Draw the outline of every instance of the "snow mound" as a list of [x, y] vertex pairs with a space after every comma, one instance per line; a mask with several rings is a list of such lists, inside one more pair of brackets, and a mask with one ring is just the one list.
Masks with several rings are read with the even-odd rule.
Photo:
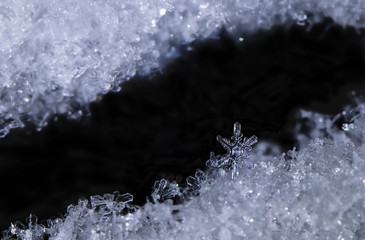
[[[220, 137], [216, 138], [228, 152], [223, 155], [211, 154], [206, 171], [197, 170], [195, 175], [187, 178], [187, 185], [182, 187], [163, 179], [155, 183], [150, 202], [141, 207], [133, 206], [132, 201], [133, 197], [129, 194], [121, 195], [117, 192], [100, 196], [94, 196], [87, 200], [80, 201], [77, 206], [70, 206], [64, 219], [50, 220], [47, 226], [37, 224], [36, 219], [31, 217], [27, 228], [18, 223], [12, 225], [8, 233], [4, 234], [4, 240], [16, 236], [20, 239], [40, 239], [45, 236], [51, 239], [272, 239], [365, 239], [365, 104], [332, 117], [303, 110], [300, 115], [312, 127], [309, 132], [302, 132], [299, 122], [297, 128], [298, 150], [294, 149], [282, 154], [274, 143], [259, 142], [252, 150], [252, 146], [256, 141], [256, 137], [243, 138], [240, 125], [236, 122], [231, 139]], [[341, 129], [335, 126], [340, 117], [346, 120]]]
[[60, 1], [38, 0], [3, 0], [0, 4], [0, 137], [6, 136], [11, 129], [22, 127], [26, 124], [34, 124], [39, 130], [46, 125], [50, 118], [56, 114], [64, 114], [72, 118], [79, 118], [87, 109], [87, 105], [108, 91], [118, 91], [120, 83], [138, 74], [144, 75], [162, 67], [170, 60], [178, 56], [180, 47], [188, 44], [197, 39], [203, 39], [213, 35], [223, 26], [241, 42], [244, 38], [239, 33], [254, 31], [258, 29], [268, 29], [275, 24], [295, 22], [302, 25], [320, 20], [322, 16], [330, 16], [339, 24], [363, 27], [365, 22], [365, 2], [360, 0], [348, 1], [285, 0], [281, 1], [271, 0], [210, 0], [154, 0], [123, 0]]

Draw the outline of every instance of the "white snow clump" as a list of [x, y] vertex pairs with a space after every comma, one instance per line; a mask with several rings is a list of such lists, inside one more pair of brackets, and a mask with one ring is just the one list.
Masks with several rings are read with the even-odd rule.
[[[50, 118], [56, 114], [64, 114], [71, 118], [79, 118], [87, 108], [88, 103], [96, 100], [101, 95], [109, 91], [118, 90], [120, 83], [138, 74], [144, 75], [162, 67], [168, 60], [178, 56], [180, 46], [188, 44], [197, 39], [203, 39], [213, 35], [223, 26], [238, 39], [243, 39], [239, 34], [260, 29], [269, 29], [272, 25], [296, 21], [300, 25], [319, 20], [323, 16], [330, 16], [339, 24], [364, 27], [365, 19], [365, 2], [361, 0], [344, 1], [336, 0], [319, 1], [315, 0], [209, 0], [142, 0], [138, 1], [132, 0], [72, 0], [57, 1], [53, 0], [1, 0], [0, 5], [0, 137], [6, 136], [11, 129], [21, 127], [28, 123], [33, 124], [39, 129], [47, 125]], [[310, 19], [308, 12], [315, 16]]]

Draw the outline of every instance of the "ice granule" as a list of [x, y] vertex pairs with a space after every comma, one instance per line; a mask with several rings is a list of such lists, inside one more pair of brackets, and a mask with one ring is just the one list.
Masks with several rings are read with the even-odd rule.
[[[251, 152], [251, 161], [255, 164], [251, 168], [241, 166], [235, 180], [231, 175], [231, 168], [209, 168], [204, 172], [198, 169], [195, 175], [187, 178], [188, 187], [182, 188], [163, 179], [155, 183], [153, 194], [160, 196], [159, 201], [148, 202], [142, 207], [132, 206], [132, 196], [128, 194], [121, 195], [117, 193], [91, 197], [90, 202], [83, 200], [75, 206], [70, 206], [64, 220], [58, 219], [50, 221], [48, 226], [38, 225], [34, 217], [30, 218], [28, 227], [13, 223], [8, 235], [4, 235], [4, 239], [10, 238], [12, 232], [20, 239], [39, 239], [45, 236], [51, 239], [225, 239], [365, 239], [365, 105], [361, 105], [356, 108], [341, 113], [353, 127], [343, 130], [335, 127], [334, 118], [316, 113], [302, 112], [300, 116], [313, 122], [310, 134], [299, 138], [299, 146], [280, 156], [272, 143], [259, 142]], [[212, 154], [211, 158], [218, 160], [232, 154], [229, 150], [222, 156]], [[173, 203], [177, 196], [182, 200], [178, 205]], [[243, 162], [248, 155], [240, 155]]]
[[365, 2], [361, 0], [344, 1], [290, 0], [209, 0], [158, 0], [150, 1], [120, 0], [60, 1], [38, 0], [2, 0], [0, 4], [0, 137], [4, 136], [13, 128], [19, 128], [30, 122], [41, 130], [54, 114], [64, 114], [72, 118], [79, 118], [89, 103], [96, 100], [102, 94], [119, 88], [119, 84], [138, 74], [148, 74], [154, 69], [160, 69], [169, 60], [178, 56], [180, 46], [188, 44], [197, 39], [203, 39], [213, 35], [223, 26], [241, 42], [245, 37], [241, 35], [261, 28], [268, 29], [275, 24], [295, 22], [301, 26], [319, 20], [323, 16], [331, 16], [338, 24], [364, 27], [365, 19]]

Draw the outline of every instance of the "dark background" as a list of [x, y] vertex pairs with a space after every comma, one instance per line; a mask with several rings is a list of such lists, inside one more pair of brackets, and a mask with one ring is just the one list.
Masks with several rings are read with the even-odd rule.
[[288, 130], [296, 109], [303, 108], [334, 114], [341, 111], [344, 105], [349, 102], [345, 95], [351, 90], [360, 90], [365, 76], [364, 59], [364, 31], [357, 32], [351, 27], [343, 28], [328, 19], [313, 26], [278, 26], [268, 31], [261, 31], [246, 37], [243, 43], [228, 36], [223, 29], [220, 38], [194, 42], [190, 52], [186, 46], [181, 49], [181, 57], [171, 63], [160, 72], [156, 72], [147, 77], [136, 77], [123, 84], [121, 92], [107, 94], [98, 102], [90, 105], [91, 115], [76, 121], [60, 116], [41, 132], [34, 131], [32, 127], [12, 131], [5, 139], [0, 139], [0, 230], [8, 228], [11, 222], [25, 220], [30, 213], [37, 215], [42, 220], [63, 215], [68, 204], [76, 204], [79, 198], [87, 198], [92, 195], [110, 193], [116, 190], [133, 194], [137, 204], [143, 204], [150, 192], [154, 181], [163, 177], [181, 182], [198, 168], [203, 169], [210, 151], [222, 152], [223, 150], [215, 140], [215, 135], [231, 136], [234, 121], [242, 122], [245, 136], [257, 135], [261, 139], [272, 140], [281, 144], [284, 150], [295, 146], [295, 141]]

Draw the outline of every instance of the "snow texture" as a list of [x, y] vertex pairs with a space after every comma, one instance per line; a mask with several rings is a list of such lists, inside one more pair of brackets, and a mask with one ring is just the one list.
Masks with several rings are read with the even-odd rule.
[[[259, 142], [252, 151], [250, 160], [253, 164], [251, 168], [244, 166], [237, 168], [238, 174], [232, 179], [232, 168], [209, 167], [205, 172], [198, 170], [194, 176], [187, 178], [187, 187], [181, 187], [163, 180], [157, 181], [151, 195], [160, 196], [141, 207], [131, 205], [132, 198], [130, 194], [121, 195], [117, 193], [91, 197], [90, 201], [84, 200], [68, 208], [68, 213], [64, 219], [50, 220], [47, 227], [36, 224], [36, 219], [31, 216], [28, 227], [13, 224], [4, 239], [9, 239], [14, 233], [20, 239], [40, 239], [46, 235], [51, 239], [208, 239], [365, 239], [365, 105], [360, 105], [354, 109], [348, 109], [336, 116], [332, 117], [301, 110], [300, 116], [313, 127], [306, 134], [302, 133], [299, 120], [296, 135], [299, 141], [298, 150], [294, 149], [280, 155], [279, 147], [271, 143]], [[339, 117], [347, 120], [342, 129], [337, 128], [335, 123]], [[235, 128], [232, 140], [240, 139], [239, 124], [235, 124]], [[232, 154], [229, 148], [227, 154], [220, 156], [212, 155], [216, 162]], [[236, 158], [243, 162], [248, 160], [247, 155], [239, 154]], [[251, 140], [243, 149], [253, 144]], [[248, 142], [241, 139], [240, 143]]]
[[22, 127], [27, 124], [34, 124], [39, 130], [46, 126], [50, 118], [56, 114], [63, 114], [71, 118], [78, 118], [87, 112], [88, 103], [97, 100], [99, 96], [109, 91], [117, 91], [121, 83], [138, 74], [143, 75], [162, 68], [167, 62], [179, 55], [179, 49], [198, 39], [213, 37], [223, 26], [241, 42], [245, 38], [240, 34], [262, 29], [268, 29], [275, 24], [290, 23], [295, 22], [302, 25], [320, 20], [324, 16], [330, 16], [339, 24], [363, 27], [365, 22], [365, 2], [361, 0], [344, 1], [336, 0], [329, 1], [279, 0], [179, 0], [122, 0], [59, 1], [51, 0], [1, 0], [0, 5], [0, 137], [6, 136], [11, 129]]

